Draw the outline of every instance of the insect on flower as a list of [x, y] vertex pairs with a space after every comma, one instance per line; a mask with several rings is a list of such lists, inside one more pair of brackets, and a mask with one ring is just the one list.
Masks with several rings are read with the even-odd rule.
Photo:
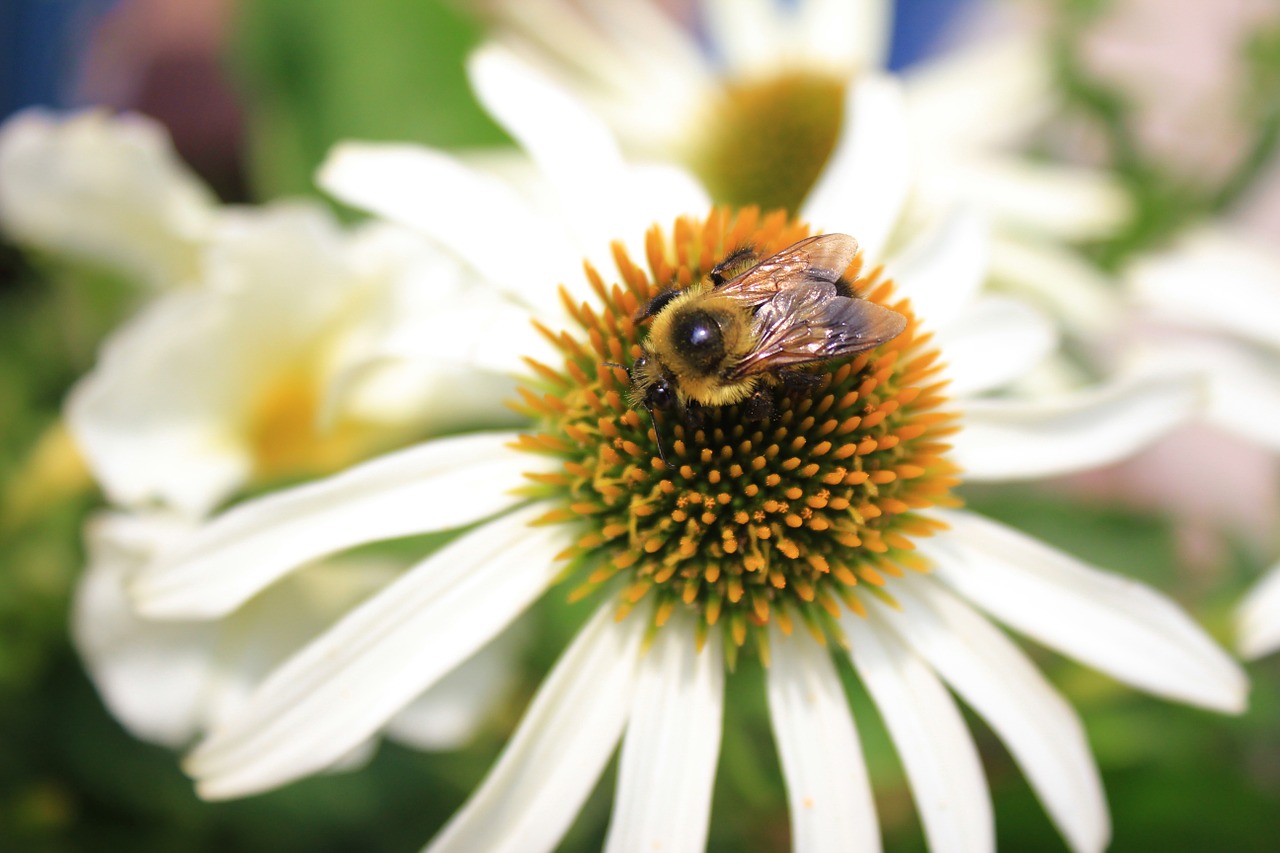
[[699, 422], [702, 408], [744, 404], [746, 417], [755, 421], [769, 416], [773, 409], [770, 391], [775, 387], [811, 388], [817, 377], [802, 368], [861, 352], [897, 337], [907, 325], [904, 315], [856, 296], [843, 275], [859, 251], [856, 239], [839, 233], [809, 237], [758, 263], [750, 248], [733, 252], [701, 281], [683, 290], [669, 289], [661, 292], [638, 312], [636, 321], [653, 320], [641, 354], [630, 367], [631, 403], [650, 412], [675, 408], [686, 422]]

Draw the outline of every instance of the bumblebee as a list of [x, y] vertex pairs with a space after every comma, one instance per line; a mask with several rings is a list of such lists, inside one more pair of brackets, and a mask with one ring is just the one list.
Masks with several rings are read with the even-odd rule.
[[631, 404], [649, 411], [676, 409], [687, 422], [700, 420], [702, 408], [746, 404], [748, 417], [762, 418], [772, 411], [770, 389], [780, 384], [810, 388], [817, 378], [801, 368], [867, 350], [899, 335], [907, 325], [904, 315], [856, 296], [843, 276], [858, 252], [857, 240], [845, 234], [826, 234], [807, 238], [760, 262], [749, 248], [734, 252], [700, 281], [684, 290], [663, 290], [637, 313], [636, 322], [653, 319], [641, 354], [629, 368]]

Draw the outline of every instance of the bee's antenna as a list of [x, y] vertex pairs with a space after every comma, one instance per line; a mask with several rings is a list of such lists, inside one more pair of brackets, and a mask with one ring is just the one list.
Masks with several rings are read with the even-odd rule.
[[660, 434], [653, 411], [652, 405], [644, 405], [645, 410], [648, 412], [654, 432], [656, 445], [659, 453], [660, 458], [665, 467], [671, 467], [665, 456]]
[[620, 369], [627, 370], [626, 366], [618, 363], [608, 362], [600, 362], [601, 365]]

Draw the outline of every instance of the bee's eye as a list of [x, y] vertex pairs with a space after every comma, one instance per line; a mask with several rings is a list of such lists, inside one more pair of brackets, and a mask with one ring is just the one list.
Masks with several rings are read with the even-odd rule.
[[670, 386], [666, 381], [661, 380], [654, 383], [650, 388], [647, 396], [650, 404], [658, 408], [666, 408], [674, 401], [674, 394]]

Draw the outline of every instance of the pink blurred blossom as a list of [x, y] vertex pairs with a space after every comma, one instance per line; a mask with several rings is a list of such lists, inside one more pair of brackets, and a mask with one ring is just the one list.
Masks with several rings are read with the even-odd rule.
[[1205, 571], [1221, 564], [1227, 555], [1227, 540], [1240, 537], [1261, 555], [1273, 552], [1275, 523], [1280, 514], [1280, 460], [1257, 445], [1207, 425], [1184, 426], [1139, 455], [1123, 463], [1067, 479], [1068, 488], [1080, 495], [1120, 502], [1142, 510], [1165, 512], [1174, 517], [1177, 544], [1181, 558], [1188, 565]]
[[1246, 71], [1242, 49], [1257, 28], [1280, 25], [1280, 4], [1266, 0], [1118, 0], [1086, 36], [1085, 61], [1093, 72], [1121, 89], [1134, 103], [1140, 142], [1168, 165], [1192, 177], [1218, 181], [1240, 160], [1250, 140], [1244, 113]]
[[1280, 247], [1280, 156], [1275, 156], [1269, 168], [1243, 200], [1239, 208], [1232, 216], [1233, 221], [1247, 233], [1274, 246]]
[[240, 104], [226, 73], [223, 54], [237, 0], [123, 0], [105, 17], [90, 43], [79, 86], [80, 101], [142, 112], [166, 125], [181, 156], [225, 197], [231, 200], [243, 198], [242, 153], [243, 125]]

